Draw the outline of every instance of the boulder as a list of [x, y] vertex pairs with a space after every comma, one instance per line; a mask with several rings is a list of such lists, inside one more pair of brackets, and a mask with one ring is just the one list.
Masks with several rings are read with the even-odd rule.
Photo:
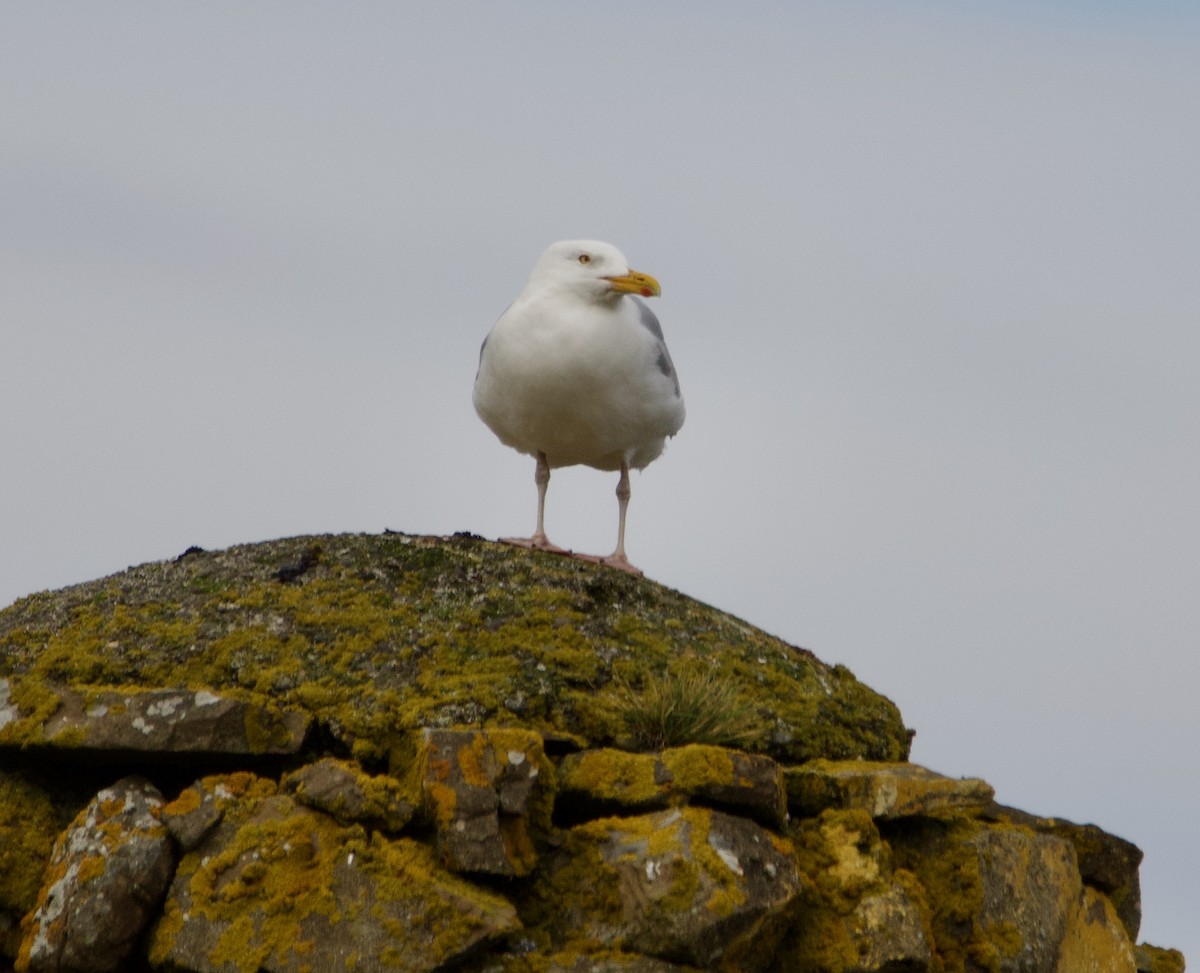
[[[256, 703], [217, 694], [207, 690], [189, 691], [169, 689], [118, 691], [99, 689], [84, 691], [54, 684], [15, 688], [7, 678], [0, 680], [0, 745], [17, 743], [23, 746], [43, 745], [80, 750], [228, 755], [293, 754], [301, 748], [311, 719], [299, 710], [282, 710], [265, 700]], [[20, 705], [20, 688], [32, 689], [37, 708]]]
[[[527, 876], [537, 863], [536, 839], [549, 830], [554, 797], [554, 768], [544, 753], [541, 735], [527, 730], [445, 730], [426, 730], [418, 735], [413, 763], [421, 793], [425, 817], [435, 825], [437, 851], [444, 865], [455, 871], [510, 876]], [[394, 762], [402, 766], [407, 758], [397, 757]]]
[[1016, 827], [963, 818], [947, 820], [917, 818], [901, 821], [886, 831], [896, 865], [916, 874], [929, 907], [935, 948], [948, 971], [980, 968], [999, 973], [1056, 973], [1061, 947], [1083, 888], [1073, 846], [1064, 839]]
[[915, 764], [860, 761], [815, 760], [800, 766], [787, 768], [785, 774], [788, 802], [792, 813], [798, 816], [813, 816], [826, 809], [862, 809], [878, 820], [959, 810], [984, 808], [993, 798], [993, 789], [981, 779], [951, 779]]
[[988, 810], [988, 818], [1020, 824], [1040, 832], [1068, 839], [1075, 849], [1083, 882], [1103, 892], [1116, 908], [1131, 941], [1136, 941], [1141, 922], [1141, 901], [1139, 867], [1143, 857], [1142, 851], [1133, 843], [1111, 834], [1092, 824], [1079, 825], [1061, 818], [1041, 817], [1018, 810], [993, 804]]
[[16, 965], [18, 973], [104, 973], [122, 968], [148, 923], [156, 913], [174, 868], [174, 847], [159, 814], [163, 801], [159, 791], [146, 781], [128, 777], [99, 792], [56, 842], [36, 906], [29, 920]]
[[243, 798], [226, 806], [220, 820], [195, 849], [183, 857], [150, 946], [151, 964], [194, 973], [298, 973], [309, 970], [386, 968], [408, 973], [441, 969], [520, 927], [513, 907], [500, 896], [462, 881], [441, 869], [430, 850], [413, 840], [369, 837], [361, 826], [341, 826], [331, 817], [301, 805], [290, 796], [257, 786], [246, 788]]
[[801, 884], [790, 843], [749, 820], [698, 807], [684, 807], [628, 818], [606, 818], [580, 825], [567, 832], [562, 845], [539, 872], [535, 892], [526, 909], [528, 923], [561, 947], [573, 942], [588, 942], [594, 947], [619, 949], [712, 970], [722, 963], [732, 968], [753, 969], [768, 963], [791, 918]]
[[591, 750], [568, 755], [559, 763], [558, 782], [561, 804], [577, 806], [594, 817], [621, 811], [660, 809], [693, 801], [744, 814], [771, 826], [781, 827], [787, 818], [787, 806], [780, 766], [770, 758], [719, 747], [695, 744], [649, 755], [608, 749]]

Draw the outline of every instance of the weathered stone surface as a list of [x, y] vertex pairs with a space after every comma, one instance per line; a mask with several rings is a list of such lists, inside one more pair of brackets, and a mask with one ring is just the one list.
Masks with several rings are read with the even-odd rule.
[[282, 710], [265, 702], [257, 704], [200, 690], [95, 691], [86, 693], [63, 686], [40, 686], [39, 708], [28, 713], [19, 705], [10, 680], [0, 678], [0, 744], [43, 745], [84, 750], [222, 754], [290, 754], [300, 750], [311, 719], [299, 710]]
[[1137, 944], [1135, 951], [1135, 961], [1137, 973], [1185, 973], [1185, 960], [1183, 955], [1179, 950], [1161, 948], [1147, 943]]
[[1123, 925], [1112, 904], [1104, 895], [1091, 888], [1085, 887], [1070, 916], [1055, 973], [1136, 973], [1134, 952]]
[[793, 813], [799, 816], [813, 816], [826, 809], [862, 808], [878, 820], [928, 814], [949, 810], [986, 807], [993, 797], [993, 789], [981, 779], [950, 779], [915, 764], [817, 760], [800, 766], [787, 768], [785, 774], [788, 802]]
[[778, 973], [891, 973], [898, 970], [925, 970], [932, 956], [923, 916], [924, 902], [914, 879], [902, 880], [892, 872], [888, 852], [870, 815], [861, 809], [822, 812], [819, 818], [803, 820], [796, 829], [797, 859], [806, 881], [797, 921], [780, 953]]
[[790, 843], [749, 820], [702, 808], [684, 807], [631, 818], [606, 818], [577, 826], [568, 832], [562, 846], [539, 873], [538, 886], [525, 918], [560, 946], [584, 940], [600, 947], [622, 949], [670, 961], [712, 968], [723, 962], [732, 968], [753, 969], [768, 962], [785, 929], [801, 886]]
[[15, 957], [20, 944], [20, 921], [35, 905], [46, 865], [49, 860], [62, 825], [50, 797], [43, 789], [20, 774], [0, 771], [0, 955]]
[[465, 535], [438, 538], [388, 533], [289, 538], [138, 566], [103, 579], [22, 599], [0, 612], [0, 675], [40, 684], [208, 687], [216, 695], [251, 692], [286, 709], [303, 709], [332, 732], [363, 763], [387, 757], [397, 728], [512, 725], [513, 721], [597, 747], [627, 736], [627, 712], [614, 697], [617, 683], [640, 685], [698, 663], [719, 668], [725, 683], [753, 704], [762, 721], [744, 747], [792, 764], [817, 757], [899, 760], [908, 755], [909, 737], [896, 706], [858, 681], [851, 672], [664, 586], [596, 565], [512, 548]]
[[889, 973], [896, 970], [925, 970], [931, 961], [931, 948], [926, 936], [919, 898], [908, 888], [895, 883], [882, 891], [864, 896], [849, 917], [848, 926], [849, 937], [858, 955], [853, 964], [845, 968], [845, 973]]
[[[406, 839], [369, 838], [360, 826], [340, 826], [331, 817], [303, 806], [285, 793], [262, 796], [247, 796], [225, 808], [222, 818], [198, 846], [181, 860], [162, 918], [154, 932], [150, 956], [152, 964], [198, 973], [302, 973], [309, 970], [386, 969], [409, 973], [439, 969], [519, 927], [514, 908], [502, 898], [443, 872], [426, 846]], [[248, 787], [247, 795], [269, 792], [269, 787]]]
[[227, 808], [243, 800], [256, 800], [275, 793], [276, 788], [273, 782], [248, 772], [235, 773], [205, 777], [188, 787], [173, 801], [164, 806], [161, 812], [162, 820], [183, 852], [192, 851], [222, 818]]
[[559, 763], [559, 800], [595, 809], [598, 814], [620, 810], [652, 810], [694, 801], [716, 805], [733, 812], [745, 814], [777, 828], [786, 820], [787, 808], [781, 767], [769, 758], [714, 746], [690, 745], [653, 754], [635, 753], [608, 749], [592, 750], [568, 755]]
[[917, 818], [895, 823], [887, 832], [896, 865], [914, 872], [921, 883], [931, 912], [936, 949], [948, 970], [984, 968], [999, 973], [1055, 973], [1067, 926], [1083, 889], [1072, 845], [1064, 839], [1030, 832], [1023, 828], [964, 819], [945, 821]]
[[163, 802], [158, 790], [142, 779], [126, 778], [100, 792], [56, 842], [35, 910], [32, 914], [16, 965], [20, 973], [104, 973], [121, 968], [159, 905], [172, 875], [175, 850], [158, 814]]
[[400, 832], [414, 816], [416, 808], [411, 794], [394, 777], [367, 775], [357, 764], [326, 757], [287, 775], [282, 780], [283, 788], [303, 804], [330, 814], [342, 824], [358, 822], [390, 832]]
[[1135, 941], [1141, 925], [1141, 901], [1139, 867], [1143, 857], [1142, 851], [1131, 842], [1106, 832], [1092, 824], [1079, 825], [1061, 818], [1040, 817], [1015, 809], [992, 804], [988, 810], [988, 817], [1021, 824], [1043, 833], [1052, 834], [1069, 840], [1075, 848], [1081, 875], [1084, 882], [1103, 892], [1116, 908], [1131, 941]]
[[541, 736], [528, 730], [423, 730], [419, 735], [415, 760], [425, 814], [436, 826], [437, 850], [444, 864], [452, 870], [510, 876], [527, 875], [537, 863], [536, 838], [549, 829], [554, 795], [554, 768], [544, 753]]

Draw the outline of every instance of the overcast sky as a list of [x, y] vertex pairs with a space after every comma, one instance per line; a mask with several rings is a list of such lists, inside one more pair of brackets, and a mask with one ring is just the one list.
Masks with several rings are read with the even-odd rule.
[[[633, 480], [628, 553], [651, 576], [842, 664], [895, 701], [917, 734], [912, 759], [947, 774], [985, 777], [1005, 804], [1101, 825], [1143, 847], [1144, 939], [1200, 955], [1199, 715], [1200, 547], [1200, 6], [1150, 3], [325, 3], [5, 3], [0, 23], [0, 603], [202, 547], [329, 531], [530, 533], [534, 514], [533, 462], [501, 446], [473, 413], [470, 394], [479, 343], [549, 242], [578, 236], [609, 240], [664, 286], [656, 303], [689, 405], [688, 422], [662, 458]], [[554, 472], [546, 525], [558, 543], [606, 553], [616, 537], [615, 476], [581, 468]]]

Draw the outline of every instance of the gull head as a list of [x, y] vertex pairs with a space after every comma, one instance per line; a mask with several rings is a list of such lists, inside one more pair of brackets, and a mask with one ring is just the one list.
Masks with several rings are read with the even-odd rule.
[[599, 302], [614, 302], [625, 294], [634, 294], [645, 297], [657, 296], [662, 292], [658, 281], [651, 276], [631, 269], [626, 258], [617, 247], [599, 241], [580, 240], [555, 242], [543, 254], [536, 264], [529, 280], [529, 287], [567, 291], [584, 299]]

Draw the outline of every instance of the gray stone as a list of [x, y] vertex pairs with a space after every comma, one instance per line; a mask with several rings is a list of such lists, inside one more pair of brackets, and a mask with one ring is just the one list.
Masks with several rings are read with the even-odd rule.
[[220, 822], [227, 808], [242, 800], [258, 799], [275, 794], [276, 787], [273, 782], [248, 772], [236, 772], [230, 774], [209, 776], [195, 782], [162, 809], [162, 820], [182, 851], [187, 852], [196, 848], [216, 824]]
[[510, 876], [528, 875], [537, 864], [536, 840], [549, 829], [554, 796], [554, 769], [544, 753], [541, 735], [524, 729], [464, 730], [431, 728], [417, 734], [415, 762], [422, 796], [423, 814], [435, 825], [437, 849], [443, 863], [454, 871]]
[[366, 775], [355, 763], [325, 757], [285, 776], [282, 782], [283, 788], [303, 804], [330, 814], [343, 824], [358, 822], [390, 832], [400, 832], [414, 816], [416, 808], [400, 782], [391, 777]]
[[857, 965], [846, 968], [845, 973], [886, 973], [897, 970], [926, 970], [932, 958], [919, 905], [910, 892], [897, 884], [892, 884], [882, 891], [864, 896], [855, 907], [848, 920], [849, 939], [857, 951]]
[[98, 793], [57, 842], [46, 871], [45, 881], [22, 944], [17, 966], [31, 973], [107, 973], [121, 968], [161, 902], [174, 868], [174, 850], [166, 828], [160, 821], [161, 795], [149, 782], [136, 778], [126, 778]]
[[247, 755], [252, 754], [292, 754], [301, 749], [311, 719], [299, 710], [282, 710], [264, 701], [260, 704], [203, 691], [166, 689], [126, 692], [107, 690], [86, 693], [63, 686], [44, 687], [57, 698], [57, 707], [44, 719], [38, 714], [23, 714], [11, 699], [9, 681], [0, 679], [0, 743], [49, 746], [87, 750]]
[[572, 828], [540, 876], [530, 920], [549, 934], [556, 945], [586, 941], [600, 948], [622, 949], [672, 962], [714, 968], [719, 962], [733, 969], [756, 969], [767, 962], [785, 932], [801, 886], [791, 844], [749, 820], [698, 807], [684, 807], [631, 818], [605, 818]]
[[1051, 834], [1069, 840], [1075, 849], [1083, 881], [1104, 893], [1116, 909], [1131, 941], [1136, 940], [1141, 925], [1141, 897], [1139, 868], [1144, 853], [1134, 844], [1091, 824], [1080, 825], [1061, 818], [1042, 817], [998, 805], [992, 805], [988, 810], [989, 817], [1024, 825], [1042, 833]]
[[1055, 973], [1064, 938], [1083, 889], [1072, 844], [1053, 835], [1033, 833], [1022, 827], [964, 819], [945, 821], [917, 818], [904, 827], [887, 830], [896, 865], [913, 871], [923, 886], [930, 910], [937, 950], [950, 969], [970, 958], [996, 973]]
[[878, 820], [937, 813], [941, 811], [985, 808], [993, 798], [993, 788], [980, 779], [951, 779], [915, 764], [816, 760], [796, 767], [786, 768], [785, 775], [789, 806], [795, 815], [814, 816], [827, 809], [862, 809]]
[[704, 803], [749, 816], [774, 827], [782, 826], [788, 815], [781, 767], [771, 758], [720, 747], [695, 744], [654, 753], [636, 753], [607, 749], [590, 750], [565, 756], [559, 766], [559, 799], [594, 817], [620, 810], [651, 810], [693, 802]]

